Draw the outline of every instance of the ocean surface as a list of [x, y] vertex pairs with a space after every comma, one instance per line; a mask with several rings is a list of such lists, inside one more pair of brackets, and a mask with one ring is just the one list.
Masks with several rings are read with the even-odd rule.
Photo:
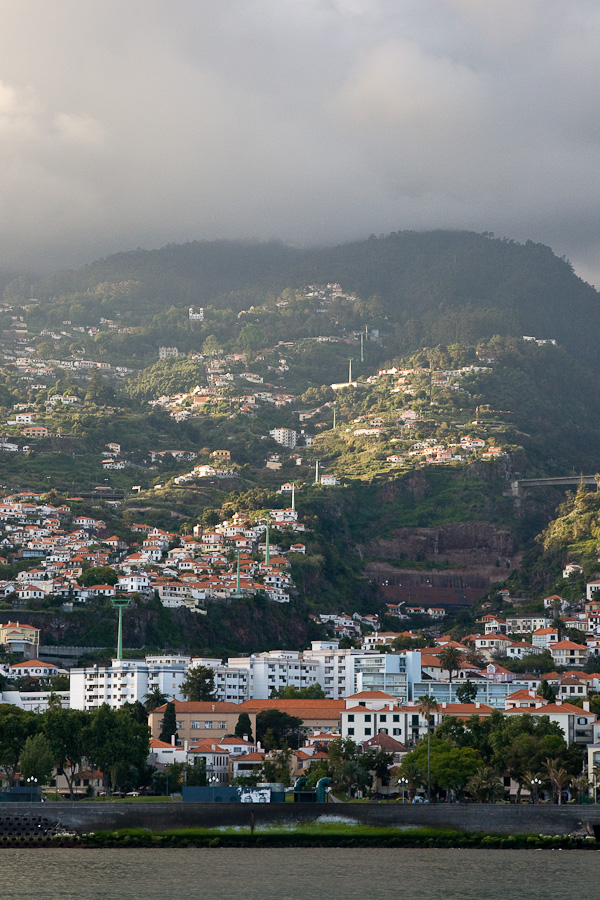
[[376, 849], [157, 849], [4, 849], [0, 851], [0, 897], [4, 900], [163, 900], [206, 898], [210, 900], [339, 900], [400, 898], [404, 900], [557, 900], [595, 896], [600, 868], [599, 851], [511, 851]]

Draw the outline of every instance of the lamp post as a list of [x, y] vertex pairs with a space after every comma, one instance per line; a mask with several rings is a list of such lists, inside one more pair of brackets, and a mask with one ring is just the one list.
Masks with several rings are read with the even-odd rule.
[[402, 787], [402, 802], [404, 805], [405, 801], [405, 790], [408, 784], [408, 780], [406, 777], [402, 777], [398, 780]]
[[208, 781], [212, 788], [212, 802], [215, 802], [215, 788], [219, 781], [218, 775], [214, 774], [209, 777]]
[[30, 799], [33, 804], [34, 801], [33, 796], [32, 789], [34, 789], [38, 782], [38, 778], [31, 776], [26, 779], [27, 784], [30, 788]]
[[532, 803], [536, 803], [538, 800], [538, 793], [539, 787], [542, 783], [541, 779], [536, 776], [531, 780], [532, 790]]

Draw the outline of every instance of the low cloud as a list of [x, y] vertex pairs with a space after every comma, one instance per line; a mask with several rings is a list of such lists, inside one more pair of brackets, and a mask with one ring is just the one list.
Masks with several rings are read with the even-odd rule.
[[382, 0], [219, 0], [178, 0], [177, 5], [155, 0], [82, 4], [75, 0], [31, 0], [25, 8], [20, 0], [6, 0], [0, 9], [0, 268], [48, 270], [78, 264], [116, 250], [199, 238], [276, 237], [298, 243], [334, 242], [402, 228], [467, 228], [549, 243], [559, 255], [567, 254], [585, 278], [600, 281], [600, 225], [596, 200], [600, 185], [597, 45], [600, 37], [600, 12], [590, 0], [412, 0], [398, 5]]

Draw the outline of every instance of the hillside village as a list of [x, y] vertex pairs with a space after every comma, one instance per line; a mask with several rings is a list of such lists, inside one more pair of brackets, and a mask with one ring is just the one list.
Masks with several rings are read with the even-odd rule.
[[[433, 787], [445, 800], [475, 789], [475, 756], [460, 786], [413, 775], [424, 737], [443, 743], [445, 734], [476, 717], [500, 729], [516, 717], [551, 751], [573, 779], [561, 787], [540, 756], [540, 786], [532, 789], [523, 772], [498, 758], [487, 797], [564, 799], [593, 792], [600, 753], [600, 673], [596, 671], [600, 645], [597, 557], [593, 547], [566, 542], [541, 581], [524, 588], [521, 547], [537, 533], [533, 526], [552, 517], [549, 502], [515, 494], [509, 482], [541, 462], [545, 432], [536, 431], [538, 417], [520, 399], [539, 372], [562, 372], [564, 352], [555, 339], [513, 334], [429, 347], [414, 343], [401, 354], [397, 326], [376, 294], [366, 299], [332, 279], [225, 305], [186, 303], [137, 320], [126, 284], [111, 316], [99, 316], [97, 303], [6, 299], [0, 311], [2, 371], [0, 455], [4, 495], [0, 501], [0, 664], [3, 710], [18, 710], [32, 735], [60, 714], [92, 723], [110, 714], [130, 717], [141, 729], [129, 775], [83, 754], [64, 782], [57, 766], [44, 785], [62, 797], [125, 789], [168, 793], [168, 779], [221, 786], [331, 778], [337, 794], [427, 798]], [[242, 653], [229, 611], [257, 624]], [[8, 765], [0, 739], [0, 765], [8, 785], [21, 781], [21, 754]], [[212, 646], [201, 626], [221, 619], [231, 633]], [[339, 754], [362, 764], [361, 774], [343, 782]], [[116, 649], [94, 645], [100, 622], [109, 622]], [[180, 624], [177, 641], [156, 638], [174, 619]], [[400, 531], [428, 525], [418, 535], [402, 544]], [[65, 646], [67, 634], [83, 635], [86, 646]], [[159, 623], [146, 644], [143, 618]], [[475, 537], [456, 537], [464, 521]], [[288, 730], [274, 737], [277, 715]], [[148, 762], [154, 774], [152, 784], [141, 772]], [[273, 624], [268, 641], [259, 631]]]

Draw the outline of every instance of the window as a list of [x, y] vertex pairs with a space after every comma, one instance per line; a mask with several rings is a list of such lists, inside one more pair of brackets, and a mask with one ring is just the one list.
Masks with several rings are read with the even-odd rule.
[[176, 728], [179, 729], [183, 729], [183, 722], [182, 720], [178, 720], [177, 722], [176, 720]]
[[349, 727], [348, 730], [348, 735], [351, 736], [355, 734], [355, 730], [354, 727]]
[[382, 714], [381, 716], [380, 714], [380, 721], [382, 722], [386, 722], [387, 720], [387, 716], [386, 714]]
[[399, 728], [394, 728], [392, 733], [393, 733], [394, 736], [398, 736], [401, 735], [401, 729]]
[[393, 722], [395, 723], [400, 721], [400, 715], [398, 714], [394, 714], [393, 717]]
[[370, 736], [372, 733], [372, 729], [370, 728], [365, 728], [365, 735], [366, 735]]
[[348, 717], [348, 722], [354, 722], [355, 720], [354, 714], [349, 714]]
[[216, 721], [214, 724], [214, 728], [217, 729], [224, 730], [226, 727], [226, 722], [224, 721]]
[[204, 722], [204, 728], [207, 729], [212, 729], [213, 727], [213, 721], [209, 720]]
[[416, 715], [412, 715], [412, 726], [419, 726], [419, 717], [417, 713]]
[[200, 721], [198, 720], [192, 720], [190, 724], [190, 728], [193, 730], [197, 730], [201, 728]]
[[370, 714], [366, 714], [364, 718], [365, 722], [371, 722], [371, 716]]

